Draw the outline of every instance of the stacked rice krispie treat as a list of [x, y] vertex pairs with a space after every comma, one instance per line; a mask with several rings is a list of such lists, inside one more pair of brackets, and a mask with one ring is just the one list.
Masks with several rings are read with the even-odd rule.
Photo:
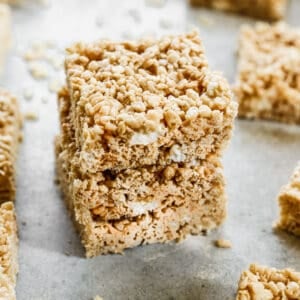
[[17, 226], [15, 214], [14, 206], [12, 202], [6, 202], [0, 205], [0, 299], [7, 300], [16, 300], [15, 289], [16, 281], [16, 277], [18, 270], [18, 264], [17, 257], [18, 247]]
[[10, 9], [7, 5], [3, 4], [0, 3], [0, 75], [1, 75], [5, 59], [5, 57], [11, 45], [11, 13]]
[[278, 23], [274, 25], [270, 25], [265, 23], [258, 23], [255, 27], [245, 26], [241, 29], [239, 48], [239, 71], [237, 83], [235, 88], [236, 94], [239, 104], [239, 116], [247, 118], [258, 118], [278, 121], [288, 123], [300, 124], [300, 30], [294, 29], [283, 23]]
[[0, 88], [0, 203], [7, 201], [11, 201], [15, 199], [15, 193], [16, 189], [15, 182], [15, 165], [16, 161], [17, 151], [21, 137], [21, 131], [22, 121], [21, 116], [19, 110], [18, 103], [15, 97], [14, 97], [6, 91]]
[[293, 300], [300, 299], [300, 273], [290, 269], [278, 270], [274, 268], [270, 268], [262, 266], [255, 264], [251, 264], [248, 270], [243, 272], [240, 279], [238, 289], [236, 300], [271, 300], [282, 299]]
[[278, 20], [283, 18], [285, 14], [287, 4], [287, 0], [255, 0], [257, 1], [249, 0], [189, 0], [192, 5], [197, 5], [204, 6], [225, 11], [237, 13], [263, 19], [274, 20]]
[[202, 45], [197, 32], [184, 35], [165, 37], [159, 40], [143, 40], [136, 42], [118, 42], [102, 41], [89, 44], [78, 43], [69, 49], [65, 64], [67, 84], [59, 93], [59, 104], [61, 132], [56, 140], [57, 173], [65, 199], [80, 233], [88, 257], [108, 253], [118, 253], [127, 248], [143, 244], [180, 240], [188, 234], [197, 234], [220, 226], [226, 215], [226, 201], [222, 166], [220, 162], [222, 151], [230, 139], [237, 106], [232, 99], [232, 94], [226, 81], [218, 74], [208, 68]]
[[279, 196], [280, 214], [280, 218], [276, 225], [277, 228], [281, 229], [296, 235], [300, 237], [300, 161], [293, 174], [290, 179], [290, 182], [281, 189]]

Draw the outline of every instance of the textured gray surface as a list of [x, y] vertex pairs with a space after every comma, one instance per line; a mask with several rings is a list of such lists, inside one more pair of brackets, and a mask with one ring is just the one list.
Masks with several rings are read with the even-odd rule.
[[[17, 288], [18, 300], [72, 299], [79, 300], [91, 299], [98, 294], [106, 300], [131, 299], [233, 299], [240, 273], [251, 261], [280, 268], [289, 266], [300, 270], [300, 240], [285, 234], [274, 234], [271, 227], [278, 213], [275, 199], [281, 185], [286, 183], [299, 157], [300, 141], [300, 128], [262, 122], [237, 121], [234, 137], [224, 159], [228, 184], [229, 214], [227, 222], [221, 229], [206, 237], [191, 237], [179, 244], [145, 246], [126, 251], [124, 255], [103, 256], [88, 260], [83, 257], [84, 253], [54, 182], [53, 139], [58, 130], [55, 94], [48, 94], [46, 81], [36, 82], [30, 77], [19, 53], [36, 41], [53, 40], [62, 48], [76, 40], [90, 40], [102, 37], [120, 38], [125, 35], [134, 37], [152, 33], [161, 35], [170, 32], [182, 32], [193, 24], [200, 28], [211, 65], [215, 68], [223, 70], [231, 82], [234, 78], [235, 66], [234, 53], [238, 28], [242, 22], [253, 22], [249, 19], [203, 10], [190, 11], [183, 0], [169, 0], [163, 8], [146, 7], [144, 1], [108, 1], [54, 0], [47, 9], [34, 4], [14, 10], [14, 28], [15, 48], [8, 62], [5, 75], [0, 79], [0, 83], [18, 95], [24, 111], [36, 111], [39, 116], [38, 122], [26, 122], [24, 132], [25, 139], [20, 151], [18, 182], [17, 208], [20, 231], [20, 271]], [[289, 23], [299, 24], [300, 4], [294, 0], [289, 10]], [[232, 240], [233, 248], [228, 250], [215, 248], [212, 241], [220, 236]], [[27, 103], [22, 97], [22, 90], [26, 86], [34, 89], [34, 99]], [[139, 11], [141, 22], [137, 24], [127, 13], [133, 8]], [[96, 16], [103, 20], [102, 27], [96, 26]], [[206, 17], [215, 22], [210, 26], [204, 25]], [[49, 103], [42, 103], [41, 99], [46, 96]]]

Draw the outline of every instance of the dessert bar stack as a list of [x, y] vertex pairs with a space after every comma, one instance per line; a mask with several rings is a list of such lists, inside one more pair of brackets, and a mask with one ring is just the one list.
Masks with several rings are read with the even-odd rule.
[[191, 5], [196, 5], [208, 7], [216, 9], [230, 12], [237, 13], [263, 19], [272, 20], [278, 20], [283, 18], [285, 14], [287, 5], [287, 0], [255, 0], [257, 1], [249, 0], [190, 0]]
[[144, 244], [180, 240], [188, 234], [197, 234], [214, 228], [222, 223], [226, 215], [223, 169], [220, 161], [223, 150], [230, 138], [237, 108], [228, 85], [221, 75], [210, 70], [197, 31], [186, 35], [168, 36], [158, 40], [145, 39], [135, 42], [121, 42], [101, 41], [89, 44], [77, 43], [68, 49], [65, 63], [66, 86], [58, 93], [61, 131], [56, 140], [56, 158], [58, 178], [66, 201], [79, 232], [88, 257], [108, 253], [120, 253], [126, 248]]
[[237, 98], [239, 103], [239, 116], [247, 118], [273, 120], [288, 123], [300, 124], [300, 30], [289, 26], [283, 23], [278, 23], [274, 25], [270, 25], [266, 23], [259, 23], [254, 26], [246, 26], [242, 27], [240, 35], [238, 77], [235, 89]]
[[295, 235], [300, 236], [300, 161], [293, 174], [290, 179], [290, 182], [281, 189], [279, 196], [280, 214], [280, 218], [276, 225], [280, 229], [285, 230]]

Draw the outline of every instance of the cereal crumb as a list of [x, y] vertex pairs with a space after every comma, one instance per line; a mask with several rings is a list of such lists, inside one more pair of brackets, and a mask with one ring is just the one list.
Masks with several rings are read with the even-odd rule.
[[28, 112], [24, 114], [24, 118], [27, 120], [34, 121], [38, 119], [38, 115], [34, 112]]
[[215, 22], [211, 17], [203, 15], [198, 15], [197, 18], [198, 23], [199, 23], [207, 27], [210, 27], [214, 25], [215, 23]]
[[160, 19], [159, 23], [160, 27], [165, 28], [163, 29], [168, 29], [172, 27], [173, 26], [173, 22], [169, 19], [165, 18], [161, 18], [163, 19]]
[[33, 89], [31, 88], [25, 88], [23, 91], [23, 97], [27, 100], [29, 101], [30, 100], [33, 98]]
[[221, 248], [232, 248], [232, 244], [231, 241], [223, 239], [219, 239], [215, 241], [215, 243], [216, 247]]
[[51, 93], [57, 93], [61, 87], [62, 84], [61, 83], [58, 79], [54, 78], [56, 79], [51, 79], [48, 84], [48, 88]]
[[97, 294], [94, 298], [94, 300], [103, 300], [103, 298], [98, 295]]
[[34, 79], [40, 80], [38, 79], [44, 79], [48, 77], [48, 73], [46, 68], [43, 64], [36, 62], [34, 62], [29, 65], [29, 71]]

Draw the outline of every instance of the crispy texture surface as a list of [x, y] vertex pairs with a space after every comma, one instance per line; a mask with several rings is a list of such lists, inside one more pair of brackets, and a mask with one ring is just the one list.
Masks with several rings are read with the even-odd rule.
[[274, 268], [270, 268], [262, 266], [255, 264], [251, 264], [248, 270], [243, 272], [240, 279], [239, 284], [236, 300], [259, 300], [257, 299], [265, 300], [279, 300], [281, 299], [292, 300], [300, 299], [300, 273], [296, 272], [291, 269], [278, 270]]
[[18, 266], [17, 257], [18, 247], [17, 226], [15, 213], [14, 206], [12, 202], [7, 202], [0, 205], [0, 299], [11, 300], [16, 299], [15, 290], [16, 281], [16, 277], [18, 270]]
[[18, 103], [15, 97], [14, 97], [4, 90], [0, 88], [0, 203], [5, 201], [9, 201], [14, 200], [15, 196], [15, 166], [17, 151], [21, 136], [21, 128], [22, 122], [20, 113]]
[[[79, 164], [79, 160], [74, 141], [74, 131], [70, 119], [70, 103], [69, 98], [62, 97], [59, 102], [60, 117], [61, 125], [61, 133], [56, 142], [56, 152], [58, 169], [63, 177], [69, 182], [69, 187], [72, 191], [77, 215], [81, 222], [85, 223], [86, 215], [92, 213], [94, 217], [104, 220], [109, 220], [118, 219], [122, 217], [135, 217], [148, 211], [152, 211], [156, 208], [162, 208], [168, 206], [173, 203], [177, 205], [182, 204], [186, 199], [199, 200], [199, 194], [203, 194], [210, 190], [211, 185], [224, 185], [223, 168], [218, 157], [212, 156], [205, 161], [195, 161], [192, 163], [173, 163], [166, 166], [146, 166], [138, 168], [131, 168], [119, 171], [107, 170], [96, 174], [84, 173], [80, 171]], [[88, 209], [85, 210], [81, 209], [81, 205]]]
[[196, 32], [185, 35], [169, 37], [158, 40], [142, 40], [138, 42], [125, 42], [115, 43], [108, 41], [102, 41], [90, 44], [79, 43], [68, 49], [65, 65], [67, 80], [67, 92], [71, 100], [71, 121], [74, 125], [76, 146], [79, 151], [81, 167], [83, 171], [95, 172], [110, 169], [123, 169], [148, 165], [164, 165], [173, 162], [189, 162], [196, 158], [203, 159], [212, 152], [220, 152], [230, 138], [237, 107], [233, 100], [229, 86], [220, 74], [209, 71], [202, 44]]
[[258, 23], [255, 27], [244, 26], [240, 32], [239, 53], [238, 80], [235, 88], [236, 94], [239, 104], [239, 116], [247, 118], [273, 120], [282, 122], [300, 124], [300, 31], [297, 29], [293, 29], [282, 23], [271, 25], [262, 23]]
[[279, 196], [280, 214], [280, 218], [277, 224], [277, 228], [287, 231], [296, 235], [300, 237], [300, 163], [299, 163], [290, 179], [289, 183], [281, 189]]
[[10, 9], [7, 5], [3, 4], [2, 5], [0, 0], [0, 74], [1, 76], [6, 55], [11, 45], [11, 13]]
[[255, 0], [257, 1], [250, 0], [246, 0], [240, 1], [242, 0], [190, 0], [191, 5], [197, 5], [204, 6], [216, 9], [242, 14], [258, 18], [272, 20], [278, 20], [283, 18], [285, 14], [286, 10], [287, 2], [286, 0]]

